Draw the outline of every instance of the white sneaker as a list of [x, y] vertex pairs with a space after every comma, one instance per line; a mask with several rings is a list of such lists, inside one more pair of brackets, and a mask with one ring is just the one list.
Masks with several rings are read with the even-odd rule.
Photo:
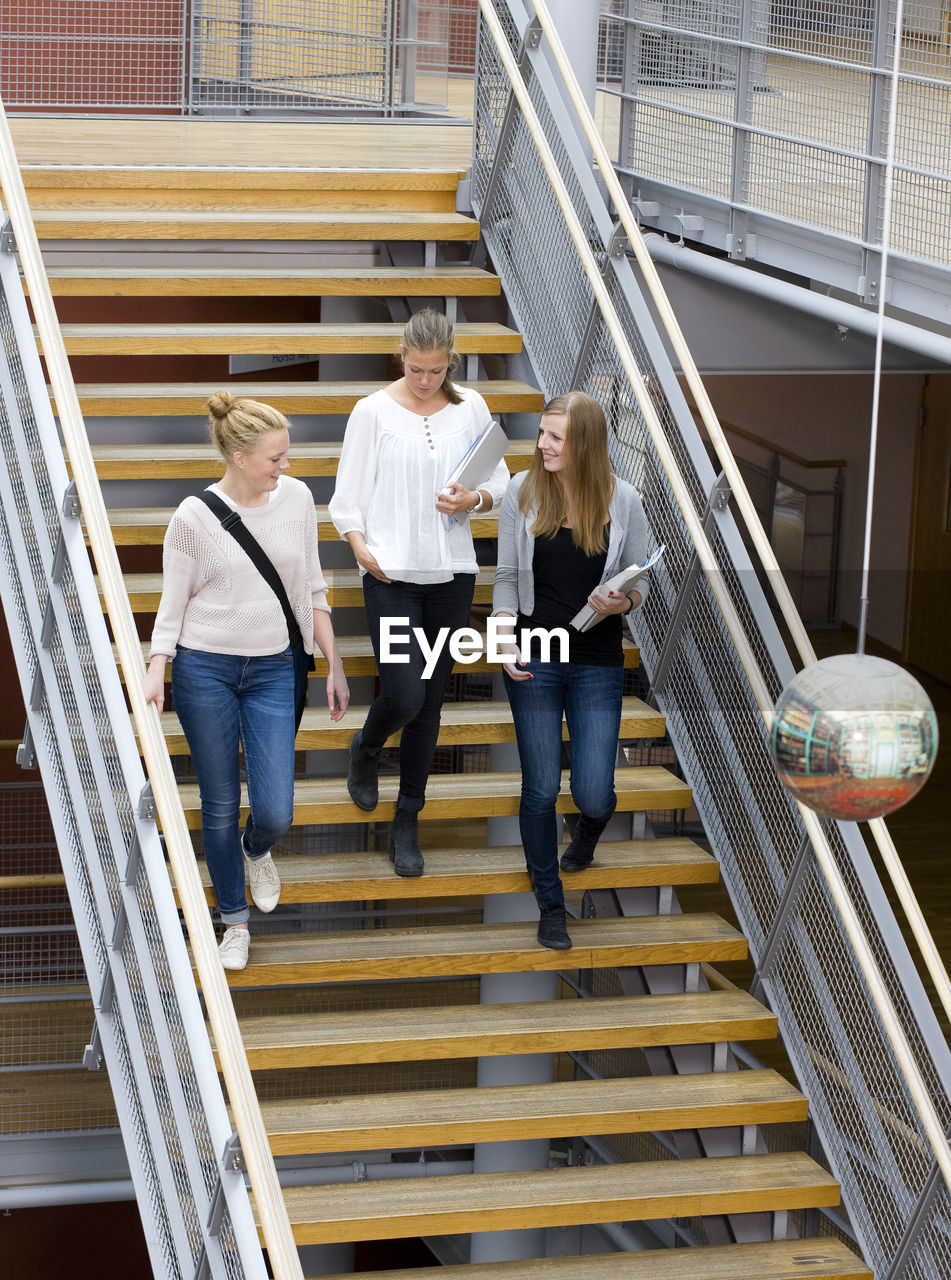
[[248, 962], [250, 934], [247, 928], [235, 926], [226, 929], [219, 947], [219, 956], [224, 970], [243, 970]]
[[261, 857], [252, 859], [245, 855], [248, 872], [248, 879], [251, 896], [256, 906], [263, 912], [268, 913], [273, 911], [279, 902], [281, 887], [281, 881], [270, 852]]

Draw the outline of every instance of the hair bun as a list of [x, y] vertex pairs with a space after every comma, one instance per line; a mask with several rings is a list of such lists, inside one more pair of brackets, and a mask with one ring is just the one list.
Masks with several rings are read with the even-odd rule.
[[237, 398], [227, 391], [222, 389], [215, 392], [208, 400], [206, 407], [211, 416], [219, 420], [226, 418], [237, 402]]

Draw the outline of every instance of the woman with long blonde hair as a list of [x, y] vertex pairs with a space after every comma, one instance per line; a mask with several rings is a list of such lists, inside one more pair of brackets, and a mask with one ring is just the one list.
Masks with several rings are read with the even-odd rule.
[[[574, 873], [592, 864], [596, 843], [615, 809], [614, 771], [620, 723], [623, 674], [622, 618], [640, 605], [646, 589], [611, 595], [600, 585], [630, 564], [642, 564], [648, 549], [648, 529], [640, 499], [634, 488], [613, 474], [608, 454], [606, 421], [600, 405], [584, 392], [572, 391], [548, 402], [542, 412], [537, 447], [529, 470], [513, 479], [504, 497], [499, 517], [499, 549], [493, 601], [493, 616], [512, 621], [501, 647], [509, 655], [502, 672], [512, 711], [522, 771], [519, 823], [526, 862], [540, 914], [538, 941], [557, 950], [571, 947], [559, 870], [556, 804], [561, 785], [562, 719], [566, 719], [571, 745], [571, 793], [580, 814], [573, 838], [561, 859], [561, 870]], [[528, 628], [549, 631], [561, 627], [569, 633], [569, 653], [556, 660], [537, 649], [522, 653], [515, 639]], [[571, 630], [570, 621], [587, 603], [602, 619], [585, 633]]]

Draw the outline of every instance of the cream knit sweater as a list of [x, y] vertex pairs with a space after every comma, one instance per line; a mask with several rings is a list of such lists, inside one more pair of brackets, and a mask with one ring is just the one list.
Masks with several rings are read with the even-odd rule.
[[[278, 599], [238, 543], [200, 499], [188, 496], [178, 507], [166, 533], [163, 551], [163, 591], [152, 635], [150, 655], [164, 654], [173, 659], [178, 645], [207, 652], [259, 656], [281, 653], [288, 645], [287, 625]], [[243, 521], [280, 574], [308, 653], [314, 650], [313, 609], [328, 611], [327, 587], [319, 562], [316, 513], [312, 495], [306, 484], [285, 474], [266, 506], [238, 509]]]

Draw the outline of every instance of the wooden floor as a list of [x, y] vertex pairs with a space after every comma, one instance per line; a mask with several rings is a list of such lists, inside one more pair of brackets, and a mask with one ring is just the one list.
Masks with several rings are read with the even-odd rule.
[[325, 167], [442, 169], [452, 165], [467, 170], [472, 160], [472, 80], [461, 78], [449, 80], [449, 113], [460, 123], [382, 121], [353, 123], [175, 118], [121, 119], [38, 116], [9, 118], [19, 164], [141, 164], [146, 156], [151, 164], [210, 166]]

